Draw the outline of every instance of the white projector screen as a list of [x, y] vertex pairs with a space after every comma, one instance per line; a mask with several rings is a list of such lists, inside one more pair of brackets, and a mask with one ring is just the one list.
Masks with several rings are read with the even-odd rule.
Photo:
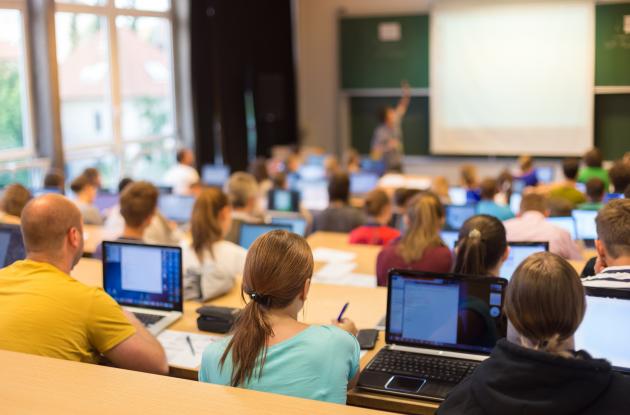
[[595, 6], [592, 0], [441, 0], [435, 2], [431, 14], [430, 96], [431, 150], [432, 154], [493, 155], [516, 155], [524, 153], [545, 156], [579, 155], [593, 145], [594, 55]]

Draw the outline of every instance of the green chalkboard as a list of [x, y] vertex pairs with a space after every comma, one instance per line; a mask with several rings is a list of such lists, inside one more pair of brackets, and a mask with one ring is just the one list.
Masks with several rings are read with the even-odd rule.
[[630, 15], [630, 3], [620, 4], [598, 5], [596, 8], [596, 51], [595, 86], [630, 86], [630, 33], [624, 33], [624, 15]]
[[[429, 44], [429, 19], [427, 15], [413, 16], [367, 17], [360, 18], [350, 17], [340, 19], [340, 46], [341, 80], [342, 89], [381, 88], [396, 88], [400, 86], [401, 80], [407, 80], [413, 88], [426, 88], [429, 84], [429, 70], [428, 66]], [[384, 41], [379, 39], [379, 26], [383, 24], [392, 24], [399, 27], [400, 38], [396, 41]]]
[[609, 95], [597, 95], [595, 102], [595, 145], [601, 149], [605, 159], [612, 160], [618, 159], [626, 152], [630, 151], [630, 94], [611, 94]]

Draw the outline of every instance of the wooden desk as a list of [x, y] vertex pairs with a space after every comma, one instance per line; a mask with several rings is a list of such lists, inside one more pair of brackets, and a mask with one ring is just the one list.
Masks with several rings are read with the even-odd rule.
[[51, 415], [61, 414], [132, 414], [145, 413], [153, 415], [194, 414], [232, 415], [237, 414], [279, 415], [286, 414], [333, 414], [344, 415], [384, 413], [345, 406], [241, 389], [202, 383], [100, 366], [5, 351], [0, 351], [0, 365], [2, 372], [0, 379], [0, 400], [4, 412], [15, 414], [36, 414], [43, 413]]
[[[350, 244], [348, 241], [349, 235], [345, 233], [321, 232], [316, 232], [308, 237], [307, 240], [312, 249], [321, 248], [330, 248], [355, 253], [356, 257], [355, 262], [357, 263], [357, 267], [354, 272], [363, 274], [376, 275], [376, 259], [382, 247], [370, 245]], [[321, 266], [321, 264], [316, 264], [316, 266]]]

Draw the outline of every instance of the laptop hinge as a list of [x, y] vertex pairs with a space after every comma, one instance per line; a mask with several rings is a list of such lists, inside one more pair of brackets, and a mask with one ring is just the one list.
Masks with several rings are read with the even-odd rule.
[[485, 360], [490, 356], [486, 355], [483, 355], [450, 351], [430, 349], [425, 348], [413, 347], [398, 345], [388, 345], [387, 348], [391, 350], [401, 351], [443, 357], [478, 361], [480, 362]]

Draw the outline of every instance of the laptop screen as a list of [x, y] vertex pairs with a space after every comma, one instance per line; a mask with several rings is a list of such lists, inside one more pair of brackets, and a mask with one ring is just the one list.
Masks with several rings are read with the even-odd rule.
[[213, 186], [220, 187], [224, 185], [227, 181], [229, 179], [230, 171], [229, 167], [222, 165], [215, 165], [207, 164], [202, 167], [202, 175], [201, 173], [203, 183], [209, 186]]
[[158, 202], [158, 208], [161, 214], [165, 216], [168, 219], [180, 223], [186, 223], [190, 221], [195, 200], [194, 196], [187, 196], [171, 194], [160, 194]]
[[440, 232], [440, 236], [443, 241], [449, 249], [453, 250], [459, 238], [459, 231], [454, 231], [444, 230]]
[[294, 212], [298, 212], [299, 210], [300, 197], [299, 192], [288, 190], [278, 189], [274, 189], [269, 191], [268, 196], [268, 209], [273, 211]]
[[173, 247], [105, 241], [103, 245], [103, 268], [104, 290], [121, 305], [172, 311], [182, 311], [182, 261], [181, 248]]
[[554, 167], [550, 166], [542, 166], [535, 169], [536, 173], [537, 180], [541, 183], [545, 183], [546, 184], [551, 183], [554, 181], [555, 171]]
[[379, 176], [375, 173], [363, 172], [358, 173], [354, 173], [350, 175], [350, 194], [365, 194], [376, 188], [379, 180]]
[[467, 190], [463, 188], [459, 187], [451, 187], [448, 192], [450, 200], [451, 200], [451, 204], [456, 205], [463, 205], [467, 204]]
[[577, 239], [575, 220], [570, 216], [565, 216], [563, 217], [551, 217], [547, 218], [547, 221], [565, 230], [570, 234], [572, 239], [575, 240]]
[[522, 195], [519, 193], [512, 193], [509, 202], [511, 211], [516, 215], [520, 212], [520, 206], [522, 199]]
[[306, 233], [306, 228], [307, 224], [305, 219], [301, 217], [271, 217], [271, 225], [286, 225], [291, 226], [292, 232], [304, 237]]
[[309, 210], [323, 210], [327, 208], [329, 203], [328, 184], [326, 180], [309, 181], [305, 180], [301, 180], [297, 182], [296, 187], [300, 193], [302, 206]]
[[244, 223], [240, 225], [239, 245], [244, 248], [248, 249], [258, 237], [268, 232], [279, 229], [288, 231], [292, 233], [292, 226], [288, 225], [278, 224], [252, 224]]
[[478, 278], [462, 277], [451, 274], [440, 275], [396, 270], [391, 270], [389, 276], [387, 326], [387, 343], [486, 354], [490, 352], [498, 339], [505, 337], [507, 328], [502, 312], [507, 281], [499, 278]]
[[597, 239], [597, 233], [595, 219], [597, 215], [598, 211], [582, 210], [573, 210], [572, 215], [575, 221], [576, 227], [576, 233], [577, 239], [584, 240], [593, 240]]
[[26, 255], [25, 249], [20, 227], [20, 225], [0, 224], [0, 266], [5, 267], [11, 265], [16, 261], [25, 259]]
[[509, 256], [501, 268], [500, 273], [500, 277], [510, 280], [515, 270], [526, 258], [535, 253], [548, 251], [549, 242], [509, 242], [510, 251]]
[[457, 205], [446, 205], [446, 228], [450, 230], [459, 230], [462, 226], [466, 220], [475, 215], [476, 211], [476, 207], [473, 205], [455, 206]]

